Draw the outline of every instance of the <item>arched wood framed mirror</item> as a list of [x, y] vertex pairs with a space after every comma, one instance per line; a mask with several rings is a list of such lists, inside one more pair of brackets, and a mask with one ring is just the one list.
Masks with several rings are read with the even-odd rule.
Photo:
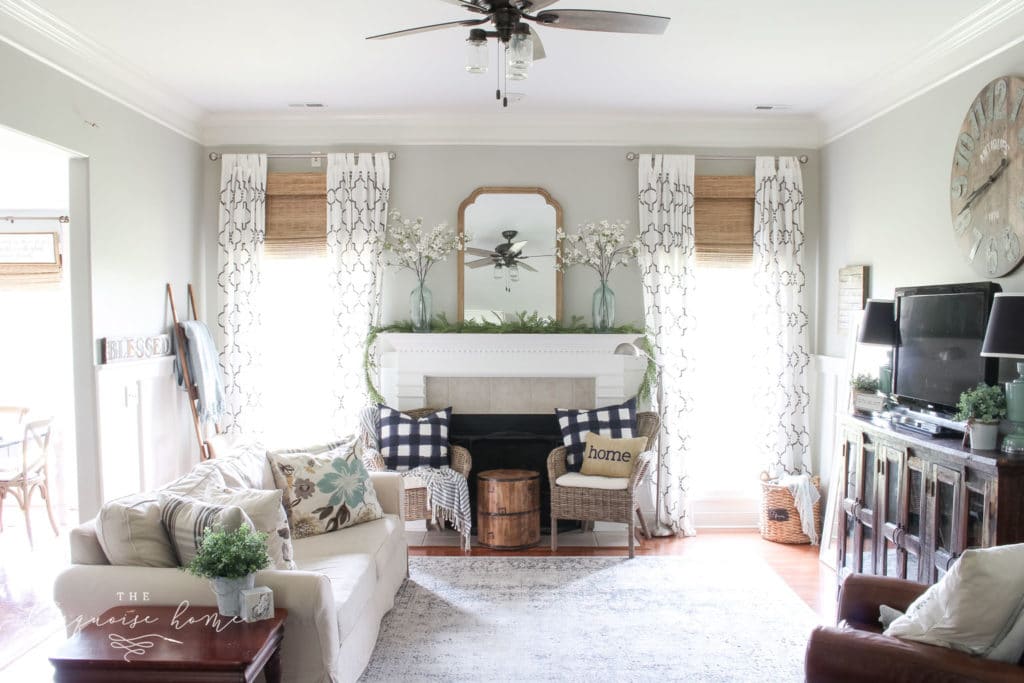
[[562, 321], [562, 272], [556, 269], [557, 228], [562, 225], [562, 207], [546, 190], [538, 187], [479, 187], [459, 205], [458, 233], [470, 235], [465, 251], [458, 251], [458, 319], [495, 322], [511, 319], [519, 312], [534, 313]]

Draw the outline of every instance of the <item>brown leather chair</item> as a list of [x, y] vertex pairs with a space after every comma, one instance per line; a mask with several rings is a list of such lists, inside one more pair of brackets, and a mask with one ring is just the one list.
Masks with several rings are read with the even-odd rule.
[[945, 648], [884, 636], [878, 619], [880, 605], [885, 604], [903, 612], [926, 589], [926, 585], [889, 577], [855, 574], [848, 577], [842, 585], [838, 608], [839, 625], [835, 627], [819, 626], [812, 632], [806, 649], [805, 672], [807, 683], [840, 682], [844, 683], [911, 682], [921, 681], [948, 683], [969, 681], [1019, 683], [1024, 679], [1024, 667], [985, 659]]

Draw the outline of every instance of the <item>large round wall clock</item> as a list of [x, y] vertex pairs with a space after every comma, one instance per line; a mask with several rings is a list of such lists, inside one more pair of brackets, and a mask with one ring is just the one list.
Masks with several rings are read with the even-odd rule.
[[984, 278], [996, 278], [1007, 274], [1019, 265], [1024, 255], [1024, 117], [1024, 78], [1006, 76], [990, 82], [977, 95], [966, 114], [956, 140], [951, 171], [951, 214], [954, 232], [959, 246], [975, 271]]

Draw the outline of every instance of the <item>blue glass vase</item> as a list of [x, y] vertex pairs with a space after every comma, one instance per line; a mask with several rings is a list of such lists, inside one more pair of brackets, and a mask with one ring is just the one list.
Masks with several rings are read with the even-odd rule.
[[592, 319], [595, 332], [608, 332], [614, 327], [615, 313], [615, 295], [613, 290], [608, 286], [607, 282], [602, 280], [600, 286], [594, 291], [592, 306]]

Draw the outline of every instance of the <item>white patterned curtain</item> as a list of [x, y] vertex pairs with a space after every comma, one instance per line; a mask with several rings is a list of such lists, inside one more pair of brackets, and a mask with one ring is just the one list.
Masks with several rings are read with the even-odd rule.
[[363, 369], [363, 350], [369, 328], [380, 323], [383, 248], [390, 190], [389, 163], [387, 153], [365, 154], [328, 154], [327, 201], [328, 205], [327, 248], [335, 322], [333, 344], [336, 360], [334, 384], [335, 395], [334, 428], [339, 436], [354, 432], [358, 425], [360, 411], [368, 402]]
[[688, 300], [693, 290], [695, 258], [694, 222], [694, 156], [642, 154], [639, 161], [639, 235], [641, 242], [640, 258], [646, 331], [662, 369], [661, 406], [662, 423], [659, 444], [659, 463], [654, 472], [656, 525], [658, 535], [691, 535], [695, 533], [687, 463], [689, 444], [689, 417], [692, 410], [691, 382], [692, 366], [692, 321], [687, 312]]
[[754, 375], [756, 414], [760, 422], [756, 434], [763, 462], [771, 475], [810, 473], [808, 366], [810, 360], [808, 342], [808, 317], [805, 301], [805, 274], [803, 266], [805, 238], [803, 217], [804, 197], [799, 160], [794, 157], [757, 157], [755, 173], [755, 219], [753, 237], [753, 251], [755, 295], [755, 332], [762, 339], [755, 365], [760, 370]]
[[261, 429], [262, 344], [259, 301], [260, 291], [260, 270], [265, 234], [265, 217], [267, 160], [266, 155], [248, 154], [223, 154], [222, 159], [218, 233], [218, 297], [220, 310], [217, 321], [222, 333], [221, 367], [224, 377], [226, 411], [222, 421], [225, 431], [259, 435]]

